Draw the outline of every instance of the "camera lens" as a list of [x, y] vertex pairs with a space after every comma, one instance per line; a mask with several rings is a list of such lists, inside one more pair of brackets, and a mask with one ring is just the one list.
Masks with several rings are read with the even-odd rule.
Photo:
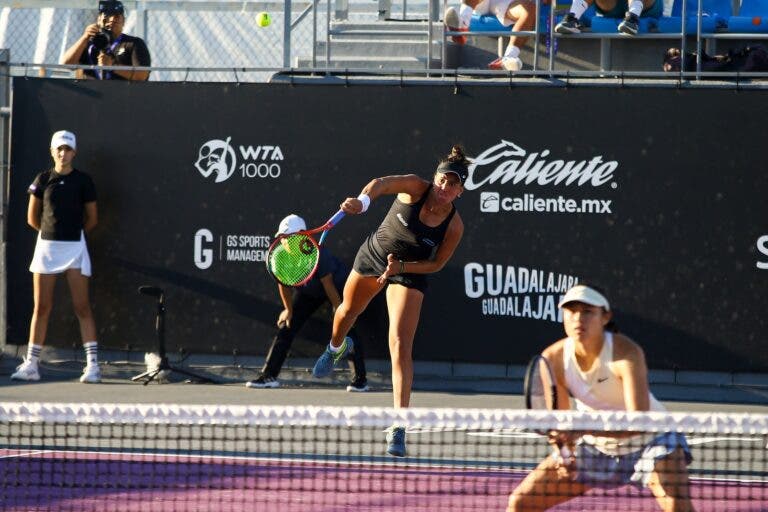
[[109, 30], [102, 28], [100, 32], [91, 37], [90, 41], [94, 48], [100, 51], [102, 51], [109, 47], [113, 39], [112, 34]]

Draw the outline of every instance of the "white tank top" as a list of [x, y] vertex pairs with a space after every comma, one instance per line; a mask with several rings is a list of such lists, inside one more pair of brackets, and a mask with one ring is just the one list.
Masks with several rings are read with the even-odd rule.
[[[588, 371], [582, 371], [575, 358], [575, 343], [570, 337], [566, 339], [563, 350], [565, 379], [568, 389], [573, 397], [578, 410], [586, 411], [597, 410], [626, 410], [622, 383], [610, 368], [613, 362], [613, 333], [605, 332], [604, 344], [598, 357]], [[583, 441], [593, 446], [600, 451], [611, 456], [618, 456], [633, 452], [653, 438], [653, 434], [642, 435], [620, 438], [586, 435], [582, 437]], [[650, 411], [666, 411], [664, 406], [649, 392]]]
[[[583, 371], [578, 365], [575, 355], [575, 342], [570, 337], [566, 339], [563, 352], [564, 361], [565, 379], [568, 388], [575, 401], [578, 410], [626, 410], [623, 387], [622, 383], [612, 370], [613, 358], [613, 333], [606, 331], [602, 350], [590, 369]], [[664, 407], [649, 391], [650, 411], [666, 411]]]

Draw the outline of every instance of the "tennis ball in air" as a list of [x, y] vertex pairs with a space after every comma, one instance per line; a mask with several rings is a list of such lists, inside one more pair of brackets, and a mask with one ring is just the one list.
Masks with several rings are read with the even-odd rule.
[[258, 26], [262, 27], [266, 27], [270, 25], [271, 23], [271, 19], [270, 15], [266, 12], [261, 12], [257, 14], [256, 19]]

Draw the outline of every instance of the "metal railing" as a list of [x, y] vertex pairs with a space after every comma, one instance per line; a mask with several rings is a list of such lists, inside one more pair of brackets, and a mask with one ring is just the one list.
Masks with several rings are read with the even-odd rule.
[[[7, 293], [7, 280], [6, 261], [8, 192], [7, 188], [9, 175], [10, 149], [10, 84], [8, 79], [0, 78], [0, 348], [6, 344], [7, 322]], [[0, 50], [0, 77], [8, 76], [9, 54], [8, 50]]]
[[[628, 80], [636, 78], [632, 73], [612, 71], [606, 63], [611, 40], [620, 37], [625, 40], [667, 39], [680, 41], [681, 51], [686, 52], [685, 21], [680, 33], [644, 34], [632, 38], [611, 34], [583, 34], [563, 36], [554, 32], [555, 10], [550, 9], [546, 32], [536, 23], [534, 30], [522, 32], [449, 32], [440, 20], [439, 10], [447, 5], [446, 0], [406, 0], [393, 5], [390, 0], [380, 0], [378, 5], [358, 0], [326, 0], [324, 7], [319, 0], [298, 0], [284, 2], [253, 0], [124, 0], [127, 9], [126, 32], [144, 38], [152, 54], [151, 80], [184, 81], [270, 81], [276, 74], [305, 73], [333, 76], [354, 74], [414, 76], [414, 70], [385, 65], [372, 69], [349, 66], [341, 70], [334, 68], [333, 47], [345, 32], [343, 24], [366, 20], [376, 25], [384, 5], [388, 16], [398, 15], [392, 9], [399, 8], [401, 17], [410, 21], [421, 20], [410, 32], [426, 41], [421, 57], [425, 62], [419, 76], [430, 79], [455, 73], [446, 67], [446, 41], [454, 35], [506, 38], [513, 34], [532, 37], [533, 73], [515, 72], [514, 78], [563, 77], [567, 80], [619, 76]], [[58, 64], [63, 53], [96, 18], [95, 0], [25, 0], [23, 6], [16, 0], [0, 0], [0, 47], [10, 48], [13, 64], [7, 69], [13, 74], [29, 76], [72, 76], [75, 67]], [[555, 46], [560, 39], [600, 39], [603, 50], [599, 70], [582, 74], [567, 70], [555, 70]], [[698, 0], [696, 51], [701, 56], [702, 41], [739, 37], [735, 34], [702, 33], [702, 0]], [[486, 77], [511, 78], [512, 73], [462, 69], [461, 73]], [[254, 18], [259, 11], [271, 12], [273, 24], [265, 28], [257, 27]], [[441, 47], [439, 73], [432, 72], [436, 46]], [[718, 74], [743, 85], [746, 74]], [[662, 75], [678, 82], [690, 80], [688, 73]], [[712, 78], [702, 73], [700, 59], [693, 79]], [[745, 39], [766, 39], [768, 34], [748, 34]], [[318, 56], [318, 41], [325, 41], [325, 55]], [[541, 55], [548, 56], [548, 65], [540, 66]], [[309, 64], [297, 65], [301, 55]], [[688, 19], [684, 1], [682, 19]], [[536, 9], [542, 8], [542, 0], [536, 0]], [[750, 74], [751, 78], [762, 78], [762, 74]], [[540, 46], [548, 41], [546, 52]]]

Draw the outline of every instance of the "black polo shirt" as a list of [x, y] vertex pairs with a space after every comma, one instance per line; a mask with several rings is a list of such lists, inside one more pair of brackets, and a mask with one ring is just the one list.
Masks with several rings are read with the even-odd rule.
[[[109, 48], [115, 57], [115, 65], [126, 66], [151, 66], [151, 57], [145, 42], [141, 38], [132, 36], [126, 34], [122, 34], [117, 41], [113, 41]], [[79, 64], [90, 65], [98, 65], [98, 51], [89, 43], [79, 60]], [[103, 71], [106, 75], [105, 79], [118, 80], [127, 80], [113, 72]], [[98, 78], [98, 75], [93, 70], [85, 69], [83, 73], [92, 78]]]
[[46, 240], [67, 241], [79, 241], [83, 227], [84, 213], [84, 205], [89, 202], [96, 201], [96, 191], [93, 181], [89, 175], [74, 169], [69, 174], [63, 175], [52, 169], [40, 173], [29, 187], [28, 192], [43, 201], [41, 220], [41, 238]]

